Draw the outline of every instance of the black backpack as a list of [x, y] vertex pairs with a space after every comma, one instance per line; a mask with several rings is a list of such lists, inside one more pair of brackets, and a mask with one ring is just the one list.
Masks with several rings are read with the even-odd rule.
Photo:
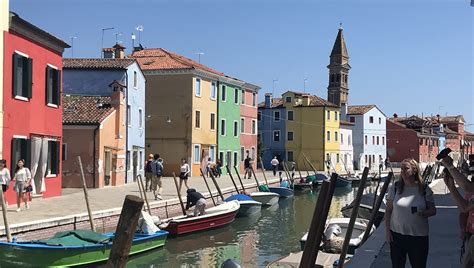
[[148, 172], [152, 172], [152, 163], [153, 161], [148, 160], [146, 164], [146, 166], [145, 171]]

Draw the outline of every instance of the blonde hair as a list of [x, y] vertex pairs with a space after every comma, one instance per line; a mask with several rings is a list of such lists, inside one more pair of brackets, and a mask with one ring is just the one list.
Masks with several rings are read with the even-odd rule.
[[[415, 159], [411, 158], [407, 158], [402, 161], [403, 164], [405, 162], [409, 164], [414, 172], [413, 176], [415, 181], [418, 185], [419, 190], [420, 194], [423, 194], [424, 190], [423, 180], [422, 178], [421, 169], [418, 162]], [[405, 182], [404, 181], [402, 177], [399, 178], [401, 179], [397, 182], [397, 186], [399, 194], [402, 194], [404, 187]]]

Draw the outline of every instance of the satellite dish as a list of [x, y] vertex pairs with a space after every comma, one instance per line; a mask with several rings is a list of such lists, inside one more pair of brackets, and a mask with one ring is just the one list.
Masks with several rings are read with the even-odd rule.
[[144, 29], [145, 28], [141, 25], [138, 25], [136, 29], [137, 31], [142, 32]]

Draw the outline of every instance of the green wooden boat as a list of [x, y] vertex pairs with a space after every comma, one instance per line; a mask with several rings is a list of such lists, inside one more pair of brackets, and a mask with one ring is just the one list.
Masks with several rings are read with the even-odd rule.
[[[75, 231], [58, 233], [50, 239], [46, 240], [23, 242], [0, 242], [0, 267], [66, 267], [82, 265], [92, 265], [107, 261], [111, 250], [114, 236], [113, 233], [100, 234], [84, 230], [79, 230]], [[168, 232], [166, 231], [159, 231], [153, 234], [135, 234], [130, 251], [130, 255], [141, 253], [160, 247], [164, 246]]]

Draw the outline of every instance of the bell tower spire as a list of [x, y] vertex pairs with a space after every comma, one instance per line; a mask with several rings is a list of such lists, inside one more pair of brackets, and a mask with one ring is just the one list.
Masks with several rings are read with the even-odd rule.
[[339, 106], [346, 105], [348, 104], [348, 90], [349, 92], [348, 83], [348, 75], [350, 68], [349, 61], [349, 57], [344, 39], [343, 32], [342, 24], [340, 24], [335, 42], [332, 50], [330, 56], [330, 63], [327, 67], [329, 70], [328, 100], [329, 101]]

